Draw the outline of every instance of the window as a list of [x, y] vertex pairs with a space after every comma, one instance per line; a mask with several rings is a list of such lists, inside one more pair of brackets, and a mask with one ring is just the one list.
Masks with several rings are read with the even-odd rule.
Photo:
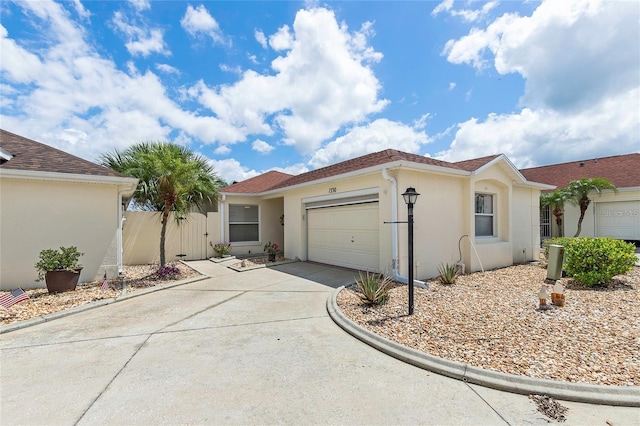
[[258, 205], [237, 205], [231, 204], [229, 207], [229, 234], [230, 242], [236, 242], [259, 241], [259, 220]]
[[494, 208], [493, 195], [485, 194], [475, 194], [475, 236], [494, 236]]

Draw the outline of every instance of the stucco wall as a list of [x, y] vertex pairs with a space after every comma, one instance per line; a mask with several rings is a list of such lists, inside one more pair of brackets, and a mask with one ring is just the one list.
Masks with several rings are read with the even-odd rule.
[[224, 237], [220, 236], [225, 242], [229, 242], [229, 205], [236, 204], [259, 205], [259, 241], [255, 242], [232, 242], [231, 255], [243, 255], [264, 254], [264, 245], [270, 241], [276, 243], [280, 246], [284, 245], [286, 248], [286, 242], [284, 236], [284, 227], [280, 223], [280, 217], [284, 213], [286, 222], [291, 216], [286, 214], [283, 204], [283, 198], [264, 199], [248, 196], [227, 196], [224, 204]]
[[77, 246], [79, 251], [85, 253], [80, 260], [83, 267], [79, 282], [92, 281], [106, 271], [110, 276], [117, 275], [117, 254], [118, 200], [116, 185], [60, 182], [24, 179], [2, 178], [0, 182], [0, 257], [1, 261], [0, 276], [0, 288], [9, 289], [18, 287], [29, 288], [45, 287], [44, 282], [34, 282], [38, 275], [33, 265], [37, 262], [40, 250], [65, 246]]

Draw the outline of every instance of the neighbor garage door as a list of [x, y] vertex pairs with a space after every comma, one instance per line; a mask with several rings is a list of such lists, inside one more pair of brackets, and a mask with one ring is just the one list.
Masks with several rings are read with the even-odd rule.
[[596, 227], [598, 236], [629, 240], [640, 240], [640, 201], [627, 201], [623, 202], [608, 202], [596, 203]]
[[362, 270], [379, 271], [379, 225], [378, 202], [348, 205], [333, 207], [316, 208], [307, 210], [308, 224], [308, 260]]

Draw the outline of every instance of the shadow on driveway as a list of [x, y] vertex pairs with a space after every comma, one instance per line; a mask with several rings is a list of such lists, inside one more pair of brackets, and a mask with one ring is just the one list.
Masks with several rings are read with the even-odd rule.
[[270, 267], [271, 269], [301, 278], [305, 279], [334, 288], [342, 286], [348, 286], [355, 283], [356, 278], [359, 272], [356, 270], [325, 265], [312, 262], [296, 262]]

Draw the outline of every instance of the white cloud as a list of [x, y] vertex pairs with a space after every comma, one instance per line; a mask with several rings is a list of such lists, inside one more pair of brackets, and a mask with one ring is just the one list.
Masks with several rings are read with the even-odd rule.
[[258, 139], [257, 139], [253, 142], [252, 147], [252, 149], [257, 152], [261, 154], [269, 154], [274, 148], [273, 146], [262, 140]]
[[196, 8], [190, 5], [188, 5], [184, 15], [180, 22], [183, 29], [194, 38], [202, 34], [203, 35], [211, 37], [214, 43], [224, 45], [230, 45], [230, 41], [224, 35], [215, 19], [208, 11], [202, 4]]
[[247, 54], [247, 58], [254, 64], [256, 65], [260, 63], [259, 62], [256, 55], [254, 54]]
[[130, 22], [123, 12], [116, 10], [112, 22], [116, 30], [127, 38], [125, 46], [131, 55], [139, 55], [146, 57], [153, 53], [165, 55], [170, 55], [171, 53], [167, 48], [163, 38], [163, 31], [158, 28], [149, 28], [144, 24], [135, 24]]
[[85, 20], [89, 20], [91, 16], [91, 14], [84, 6], [80, 1], [81, 0], [73, 0], [74, 7], [79, 17]]
[[214, 153], [218, 155], [226, 155], [230, 153], [231, 151], [231, 150], [228, 146], [224, 145], [221, 145], [214, 150]]
[[149, 0], [128, 0], [131, 5], [138, 11], [142, 11], [150, 9], [151, 7]]
[[277, 32], [269, 37], [269, 44], [274, 50], [279, 51], [284, 50], [288, 50], [292, 48], [294, 43], [294, 39], [291, 33], [288, 25], [283, 25], [285, 26], [280, 27]]
[[462, 159], [503, 151], [521, 167], [563, 161], [580, 153], [580, 157], [612, 155], [637, 151], [637, 142], [640, 138], [640, 51], [637, 47], [638, 25], [640, 10], [634, 2], [549, 0], [540, 4], [530, 17], [505, 14], [483, 29], [474, 29], [460, 39], [447, 42], [444, 52], [451, 63], [472, 65], [476, 68], [492, 66], [501, 74], [518, 73], [525, 79], [525, 91], [520, 101], [521, 111], [491, 115], [483, 120], [474, 119], [461, 123], [449, 150], [438, 154], [445, 159]]
[[427, 136], [423, 131], [418, 131], [402, 123], [395, 122], [385, 119], [378, 119], [365, 126], [360, 126], [350, 130], [347, 134], [336, 139], [317, 151], [308, 163], [315, 168], [323, 167], [337, 162], [386, 149], [394, 149], [406, 152], [417, 153], [422, 145], [430, 142]]
[[167, 74], [173, 74], [177, 75], [181, 74], [180, 70], [170, 65], [162, 63], [163, 64], [156, 64], [156, 69], [157, 69]]
[[451, 10], [453, 6], [453, 0], [444, 0], [440, 3], [432, 10], [431, 15], [435, 16], [442, 12], [447, 12]]
[[293, 175], [297, 175], [308, 172], [309, 168], [305, 165], [301, 163], [299, 163], [283, 168], [279, 167], [275, 167], [271, 170], [276, 170], [285, 173]]
[[[459, 17], [465, 22], [474, 22], [484, 18], [488, 15], [488, 13], [498, 5], [499, 1], [490, 1], [482, 4], [482, 7], [478, 9], [454, 9], [454, 0], [445, 0], [440, 3], [432, 10], [431, 15], [435, 16], [441, 13], [446, 12], [450, 14], [450, 16]], [[469, 1], [465, 4], [470, 5], [473, 3]]]
[[261, 172], [259, 172], [254, 169], [249, 169], [246, 167], [241, 165], [241, 163], [235, 159], [231, 158], [230, 159], [218, 160], [214, 160], [210, 159], [209, 161], [218, 176], [226, 182], [230, 184], [234, 182], [239, 182], [261, 174]]
[[223, 63], [219, 65], [219, 67], [222, 71], [227, 72], [238, 74], [242, 74], [242, 69], [239, 65], [233, 66], [228, 65]]
[[540, 109], [534, 110], [527, 108], [518, 113], [508, 114], [492, 114], [482, 122], [474, 118], [459, 124], [454, 140], [449, 149], [435, 154], [438, 158], [449, 161], [456, 161], [499, 153], [504, 153], [520, 168], [575, 160], [578, 153], [580, 158], [608, 156], [618, 154], [637, 152], [640, 138], [640, 120], [637, 115], [640, 110], [640, 88], [636, 88], [605, 100], [581, 111], [577, 114], [568, 114], [550, 109]]
[[371, 30], [369, 25], [363, 26], [364, 30], [350, 34], [345, 26], [339, 26], [333, 13], [326, 9], [300, 10], [296, 16], [291, 32], [286, 26], [279, 29], [275, 36], [270, 37], [270, 45], [276, 50], [288, 50], [285, 56], [278, 56], [270, 65], [275, 74], [263, 75], [251, 70], [245, 71], [240, 80], [234, 84], [210, 88], [201, 82], [191, 88], [190, 93], [225, 122], [232, 124], [246, 135], [255, 134], [271, 135], [276, 128], [284, 132], [284, 141], [303, 153], [311, 153], [319, 147], [323, 141], [333, 136], [342, 126], [363, 121], [368, 115], [383, 110], [388, 101], [379, 99], [380, 84], [369, 67], [361, 62], [377, 60], [381, 57], [373, 52], [363, 39]]
[[421, 130], [425, 129], [426, 126], [428, 121], [432, 118], [433, 118], [432, 114], [428, 113], [424, 113], [419, 119], [415, 120], [413, 124], [413, 128], [417, 130]]
[[454, 89], [455, 89], [456, 85], [456, 83], [454, 82], [450, 82], [448, 88], [450, 91]]
[[149, 71], [141, 75], [131, 63], [127, 71], [119, 70], [111, 60], [101, 58], [92, 46], [87, 43], [83, 27], [71, 19], [61, 4], [41, 1], [17, 3], [34, 20], [33, 25], [45, 27], [41, 34], [43, 42], [40, 48], [30, 53], [15, 40], [9, 38], [5, 27], [0, 27], [0, 49], [3, 84], [13, 86], [13, 92], [3, 90], [3, 104], [10, 106], [0, 111], [0, 120], [3, 128], [31, 138], [45, 142], [76, 155], [93, 160], [99, 154], [117, 147], [121, 148], [138, 141], [168, 139], [174, 130], [185, 132], [205, 142], [233, 143], [244, 139], [244, 134], [233, 126], [214, 117], [201, 116], [184, 110], [166, 95], [166, 90], [158, 76]]
[[254, 31], [254, 36], [255, 38], [262, 47], [266, 49], [268, 45], [267, 39], [264, 33], [260, 30], [255, 29], [257, 30]]

